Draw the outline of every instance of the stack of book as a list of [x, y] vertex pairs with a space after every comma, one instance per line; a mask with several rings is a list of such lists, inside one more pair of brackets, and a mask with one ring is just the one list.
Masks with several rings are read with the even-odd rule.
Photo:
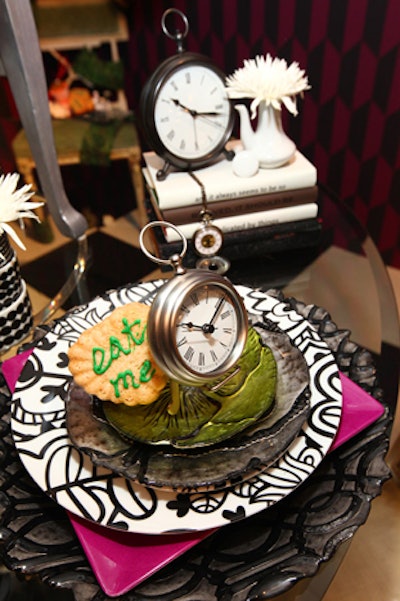
[[[208, 208], [212, 214], [212, 223], [224, 231], [224, 245], [222, 254], [229, 259], [233, 259], [262, 252], [308, 246], [316, 241], [319, 231], [317, 173], [315, 166], [297, 150], [294, 157], [287, 165], [274, 169], [260, 169], [256, 175], [248, 178], [240, 178], [233, 173], [231, 162], [222, 159], [210, 166], [195, 172], [196, 180], [187, 173], [171, 171], [163, 181], [157, 180], [157, 173], [163, 166], [163, 160], [153, 152], [145, 152], [143, 173], [148, 191], [147, 211], [149, 219], [166, 221], [176, 225], [189, 242], [189, 255], [193, 252], [190, 241], [194, 233], [200, 226], [203, 205], [201, 183], [206, 194]], [[167, 228], [155, 238], [161, 258], [169, 256], [179, 248], [179, 236], [172, 228]]]

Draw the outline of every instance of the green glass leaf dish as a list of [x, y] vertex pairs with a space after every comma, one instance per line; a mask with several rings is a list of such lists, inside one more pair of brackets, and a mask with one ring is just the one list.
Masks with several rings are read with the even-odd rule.
[[[179, 387], [180, 403], [179, 411], [174, 415], [168, 414], [168, 407], [171, 401], [170, 386], [165, 387], [159, 398], [152, 405], [130, 407], [109, 402], [102, 403], [102, 410], [107, 421], [123, 436], [129, 439], [150, 444], [169, 444], [175, 447], [184, 448], [213, 445], [227, 439], [254, 423], [260, 416], [268, 411], [274, 401], [276, 382], [276, 365], [274, 357], [270, 349], [262, 345], [256, 330], [250, 329], [245, 349], [237, 365], [239, 372], [214, 393], [207, 387], [199, 388], [184, 386]], [[221, 381], [216, 379], [210, 383], [210, 388]]]

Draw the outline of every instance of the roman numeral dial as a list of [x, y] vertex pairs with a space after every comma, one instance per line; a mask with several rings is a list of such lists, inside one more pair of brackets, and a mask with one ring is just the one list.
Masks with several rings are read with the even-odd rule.
[[227, 132], [231, 130], [231, 116], [232, 110], [225, 89], [224, 80], [216, 70], [207, 64], [189, 62], [178, 67], [167, 76], [159, 87], [154, 104], [154, 124], [157, 136], [168, 152], [182, 159], [189, 161], [195, 161], [212, 153], [227, 142]]
[[236, 365], [241, 356], [246, 343], [248, 328], [247, 311], [239, 294], [227, 277], [202, 269], [192, 269], [178, 273], [163, 284], [153, 299], [147, 322], [147, 337], [154, 360], [172, 380], [174, 390], [177, 383], [193, 386], [204, 386], [227, 372]]
[[176, 344], [178, 352], [183, 362], [197, 372], [205, 374], [217, 370], [228, 358], [236, 345], [239, 325], [237, 311], [230, 295], [226, 290], [215, 285], [198, 286], [184, 298], [179, 311], [176, 323]]

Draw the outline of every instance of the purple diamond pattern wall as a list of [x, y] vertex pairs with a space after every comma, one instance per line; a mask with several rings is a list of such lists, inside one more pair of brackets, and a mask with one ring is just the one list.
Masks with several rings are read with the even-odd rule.
[[400, 124], [400, 0], [177, 0], [173, 1], [153, 0], [149, 2], [128, 2], [131, 33], [127, 57], [128, 65], [128, 92], [131, 105], [136, 107], [143, 83], [161, 61], [175, 52], [175, 44], [161, 32], [161, 18], [164, 11], [172, 6], [181, 10], [187, 15], [190, 25], [185, 49], [208, 54], [228, 75], [242, 65], [244, 59], [269, 52], [290, 62], [296, 60], [307, 72], [312, 88], [299, 103], [299, 115], [295, 118], [285, 115], [286, 129], [301, 150], [317, 167], [320, 181], [328, 186], [350, 205], [375, 241], [386, 263], [400, 268], [400, 159], [399, 152]]

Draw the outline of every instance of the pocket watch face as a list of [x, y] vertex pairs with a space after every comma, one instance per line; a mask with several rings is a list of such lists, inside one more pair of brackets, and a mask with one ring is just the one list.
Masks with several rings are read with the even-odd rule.
[[216, 285], [198, 286], [187, 294], [180, 306], [176, 322], [176, 346], [181, 359], [189, 368], [197, 373], [204, 374], [211, 373], [219, 369], [228, 359], [238, 341], [239, 331], [239, 319], [237, 309], [229, 293], [224, 289]]
[[212, 225], [205, 225], [196, 231], [193, 237], [193, 242], [196, 252], [203, 257], [210, 257], [217, 254], [221, 248], [223, 243], [223, 235], [220, 229]]
[[192, 63], [183, 64], [171, 72], [161, 83], [154, 105], [154, 122], [156, 130], [161, 142], [170, 153], [189, 162], [205, 157], [222, 148], [226, 142], [231, 130], [231, 108], [225, 89], [224, 81], [216, 71], [205, 65]]
[[148, 340], [154, 359], [171, 379], [189, 385], [204, 385], [234, 367], [241, 356], [246, 343], [248, 328], [248, 321], [246, 309], [240, 296], [230, 281], [226, 278], [218, 274], [199, 269], [185, 271], [167, 281], [158, 292], [153, 300], [148, 319], [147, 328]]

